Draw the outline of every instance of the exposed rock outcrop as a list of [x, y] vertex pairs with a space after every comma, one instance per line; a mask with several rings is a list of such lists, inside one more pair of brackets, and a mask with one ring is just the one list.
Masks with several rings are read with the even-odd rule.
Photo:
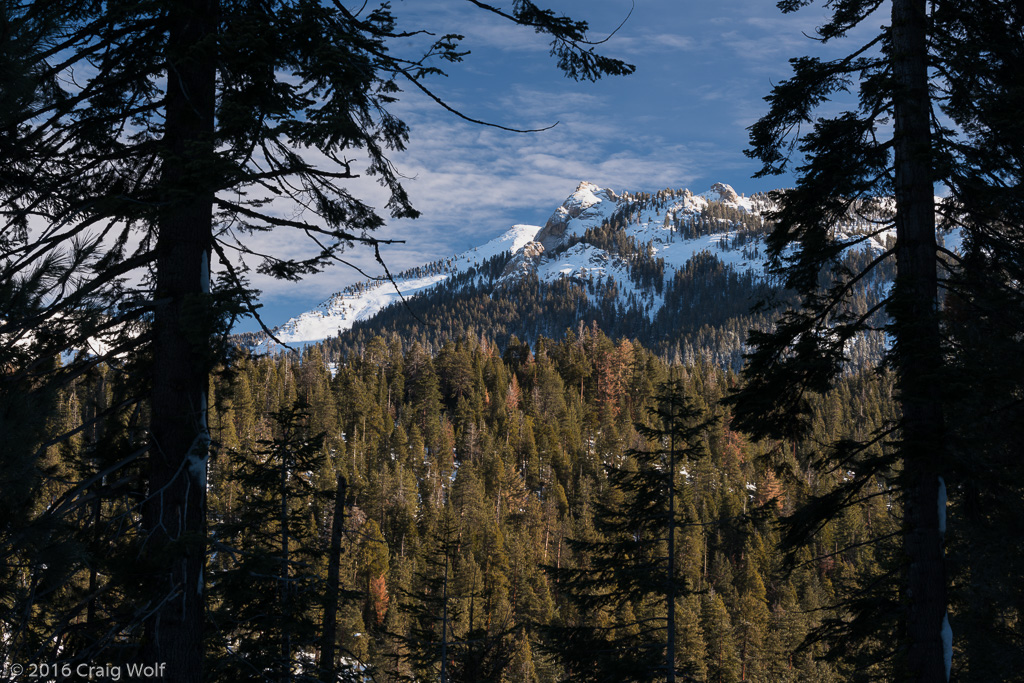
[[535, 239], [542, 244], [545, 250], [551, 251], [567, 243], [566, 230], [570, 221], [584, 215], [589, 208], [603, 201], [608, 201], [615, 205], [619, 197], [611, 189], [603, 189], [591, 183], [583, 181], [578, 186], [574, 193], [553, 213]]
[[712, 192], [717, 192], [721, 201], [734, 204], [738, 202], [739, 196], [730, 185], [722, 183], [715, 183], [710, 188]]
[[543, 244], [538, 241], [531, 241], [524, 245], [510, 260], [501, 274], [500, 279], [503, 280], [514, 274], [518, 276], [526, 276], [535, 269], [536, 264], [540, 259], [545, 250]]

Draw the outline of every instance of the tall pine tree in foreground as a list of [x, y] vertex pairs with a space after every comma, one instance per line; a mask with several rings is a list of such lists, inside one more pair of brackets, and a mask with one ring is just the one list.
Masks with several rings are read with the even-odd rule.
[[594, 537], [573, 539], [568, 545], [578, 556], [577, 566], [553, 571], [560, 594], [571, 607], [569, 621], [549, 630], [553, 653], [562, 663], [566, 681], [676, 681], [681, 672], [678, 662], [683, 659], [677, 649], [678, 607], [697, 588], [686, 583], [679, 566], [679, 541], [685, 526], [698, 523], [686, 485], [686, 468], [706, 451], [707, 418], [687, 394], [686, 382], [676, 379], [661, 385], [648, 412], [649, 422], [635, 425], [648, 447], [629, 451], [619, 462], [606, 465], [609, 491], [594, 513]]
[[1024, 497], [1024, 462], [1019, 456], [1024, 420], [1024, 339], [1019, 332], [1024, 328], [1024, 141], [1024, 120], [1016, 114], [1024, 104], [1024, 73], [1017, 67], [1024, 59], [1024, 9], [1017, 2], [991, 1], [979, 3], [941, 3], [935, 7], [936, 50], [949, 57], [940, 64], [945, 87], [939, 91], [944, 112], [962, 133], [957, 143], [945, 150], [951, 158], [944, 224], [962, 231], [963, 244], [948, 282], [944, 313], [950, 341], [950, 404], [946, 418], [955, 475], [951, 479], [948, 548], [956, 671], [960, 681], [1018, 680], [1024, 670], [1024, 597], [1020, 580], [1024, 554], [1006, 546], [1022, 523], [1020, 502]]
[[[453, 112], [427, 85], [441, 69], [423, 63], [456, 63], [464, 57], [452, 32], [420, 49], [423, 31], [402, 29], [389, 3], [353, 11], [342, 4], [311, 1], [127, 0], [65, 4], [44, 1], [1, 5], [0, 94], [0, 208], [4, 217], [0, 254], [0, 292], [7, 303], [0, 326], [0, 348], [28, 341], [25, 349], [5, 359], [5, 391], [18, 389], [31, 376], [29, 392], [126, 352], [138, 361], [135, 400], [150, 403], [149, 442], [141, 477], [135, 479], [144, 539], [139, 579], [145, 586], [135, 614], [125, 615], [121, 629], [136, 643], [139, 619], [145, 623], [140, 659], [168, 664], [168, 677], [184, 682], [201, 680], [206, 542], [205, 500], [209, 439], [207, 398], [210, 372], [227, 355], [221, 341], [237, 314], [255, 311], [255, 293], [246, 286], [242, 255], [260, 260], [259, 272], [291, 280], [323, 269], [356, 243], [377, 250], [384, 242], [370, 235], [385, 222], [375, 209], [345, 188], [360, 164], [387, 189], [387, 212], [396, 218], [417, 216], [387, 154], [404, 149], [409, 128], [390, 111], [402, 86], [415, 88]], [[587, 39], [587, 25], [525, 1], [506, 12], [488, 4], [474, 3], [481, 10], [550, 36], [559, 67], [570, 77], [590, 79], [633, 71], [628, 64], [596, 54]], [[248, 234], [275, 229], [296, 229], [311, 239], [309, 258], [287, 259], [253, 250]], [[54, 377], [41, 373], [57, 354], [106, 336], [104, 349]], [[307, 210], [308, 219], [286, 218], [265, 204], [265, 193], [287, 197]]]
[[[747, 386], [736, 398], [736, 423], [756, 435], [791, 440], [807, 433], [810, 397], [825, 393], [845, 369], [847, 343], [880, 324], [876, 314], [884, 308], [891, 345], [886, 366], [895, 376], [901, 413], [897, 422], [868, 440], [837, 442], [815, 467], [820, 471], [842, 470], [850, 474], [833, 490], [816, 497], [790, 518], [790, 543], [800, 544], [848, 507], [864, 505], [891, 485], [902, 501], [904, 527], [897, 545], [902, 554], [899, 595], [850, 596], [848, 629], [836, 633], [854, 647], [868, 633], [896, 632], [886, 653], [869, 653], [869, 659], [886, 661], [890, 675], [902, 680], [945, 681], [950, 677], [957, 619], [983, 607], [972, 598], [957, 603], [957, 613], [948, 616], [950, 570], [944, 552], [946, 509], [961, 510], [972, 490], [987, 488], [963, 459], [971, 456], [953, 437], [965, 427], [952, 407], [966, 398], [998, 411], [1015, 404], [1010, 386], [996, 401], [977, 385], [954, 384], [953, 368], [971, 363], [962, 341], [951, 345], [949, 313], [940, 294], [957, 282], [961, 335], [986, 308], [984, 290], [997, 291], [1019, 311], [1020, 289], [1020, 190], [1021, 126], [1007, 117], [1001, 97], [1019, 98], [1019, 76], [1009, 66], [1019, 48], [1020, 9], [1011, 3], [893, 0], [889, 25], [844, 57], [828, 61], [807, 57], [792, 60], [794, 75], [773, 89], [768, 114], [751, 128], [751, 155], [764, 162], [760, 175], [785, 172], [795, 151], [802, 160], [796, 187], [776, 194], [775, 227], [768, 240], [774, 271], [801, 296], [802, 308], [786, 312], [774, 331], [751, 333], [755, 348], [745, 372]], [[876, 233], [895, 228], [895, 243], [859, 273], [839, 268], [839, 255], [852, 244], [834, 231], [842, 217], [878, 204], [879, 197], [895, 197], [892, 221], [878, 223]], [[866, 22], [876, 22], [881, 3], [867, 0], [827, 3], [832, 13], [817, 35], [823, 42], [844, 39]], [[886, 259], [895, 259], [897, 275], [893, 289], [879, 307], [860, 313], [848, 306], [853, 286]], [[985, 571], [982, 562], [972, 568], [970, 545], [978, 543], [977, 559], [989, 553], [982, 537], [957, 536], [963, 543], [957, 573], [965, 577]], [[947, 227], [958, 227], [965, 241], [963, 256], [940, 248], [936, 240], [936, 209]], [[815, 117], [815, 110], [836, 95], [843, 104], [856, 95], [856, 108], [836, 115]], [[1015, 346], [1011, 329], [992, 327], [988, 347]], [[983, 448], [994, 455], [1004, 449], [1009, 433], [1000, 429]], [[999, 666], [977, 651], [966, 653], [972, 667]], [[952, 195], [937, 208], [934, 196], [938, 182], [947, 185]], [[783, 0], [778, 7], [789, 13], [812, 3], [808, 0]], [[1008, 45], [987, 51], [978, 59], [978, 45]], [[887, 445], [885, 455], [873, 455], [877, 442]], [[1004, 460], [999, 476], [1016, 473]], [[983, 261], [996, 266], [982, 277]], [[1016, 615], [1012, 600], [999, 600]]]

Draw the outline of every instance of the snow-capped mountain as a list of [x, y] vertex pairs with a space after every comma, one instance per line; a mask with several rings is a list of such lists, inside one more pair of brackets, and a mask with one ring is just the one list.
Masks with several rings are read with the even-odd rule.
[[[453, 290], [473, 288], [492, 301], [526, 282], [536, 281], [540, 287], [570, 286], [586, 302], [576, 305], [580, 317], [589, 316], [586, 307], [602, 307], [604, 318], [632, 315], [652, 334], [665, 335], [687, 312], [707, 308], [711, 299], [743, 294], [742, 301], [729, 301], [716, 308], [747, 312], [754, 287], [772, 284], [767, 273], [764, 240], [767, 230], [760, 215], [773, 207], [766, 195], [740, 196], [727, 184], [718, 183], [699, 195], [687, 190], [664, 190], [653, 193], [616, 192], [584, 181], [552, 214], [544, 226], [516, 225], [476, 249], [397, 274], [393, 283], [386, 280], [366, 281], [334, 294], [315, 309], [295, 317], [273, 332], [284, 343], [316, 341], [332, 337], [373, 319], [390, 306], [426, 296], [450, 295]], [[884, 202], [862, 207], [838, 228], [837, 238], [850, 241], [853, 250], [879, 253], [892, 236], [886, 231], [870, 236], [866, 234], [878, 229], [878, 219], [892, 211]], [[717, 291], [696, 291], [694, 269], [714, 267], [714, 281]], [[692, 327], [724, 324], [722, 317], [716, 322], [688, 321]], [[729, 354], [739, 356], [743, 340], [734, 341]], [[887, 283], [876, 283], [878, 294], [883, 296]], [[558, 333], [533, 327], [541, 333]]]
[[557, 209], [537, 236], [512, 258], [501, 279], [522, 277], [531, 273], [547, 283], [563, 278], [581, 282], [599, 279], [614, 279], [621, 295], [641, 301], [648, 314], [654, 316], [664, 303], [658, 288], [635, 283], [631, 275], [636, 259], [634, 253], [606, 249], [586, 240], [588, 230], [621, 225], [623, 234], [650, 257], [664, 262], [663, 279], [667, 282], [699, 252], [711, 253], [726, 266], [765, 274], [761, 234], [753, 235], [750, 243], [737, 247], [737, 236], [743, 230], [733, 218], [716, 218], [706, 226], [707, 234], [696, 235], [693, 228], [704, 216], [712, 202], [726, 209], [731, 209], [760, 225], [760, 211], [768, 207], [767, 201], [741, 197], [728, 185], [717, 183], [707, 192], [697, 196], [686, 190], [649, 200], [645, 197], [619, 196], [612, 191], [583, 181], [569, 198]]
[[[359, 321], [368, 320], [386, 307], [437, 288], [453, 276], [479, 266], [496, 256], [506, 254], [513, 257], [500, 278], [500, 284], [533, 272], [548, 283], [559, 278], [582, 279], [608, 276], [628, 287], [628, 265], [625, 258], [589, 244], [579, 243], [566, 250], [571, 241], [613, 220], [616, 215], [637, 202], [630, 194], [620, 194], [582, 181], [577, 188], [554, 212], [544, 226], [515, 225], [485, 244], [452, 257], [399, 273], [391, 283], [386, 280], [368, 280], [334, 294], [314, 309], [294, 317], [273, 331], [285, 343], [315, 341], [335, 336]], [[740, 252], [729, 252], [726, 245], [736, 234], [727, 230], [689, 240], [672, 239], [672, 231], [663, 220], [667, 215], [678, 221], [689, 221], [706, 209], [710, 200], [754, 214], [754, 201], [737, 196], [729, 185], [717, 184], [705, 195], [694, 195], [686, 191], [665, 206], [655, 209], [627, 230], [631, 237], [651, 243], [655, 254], [666, 259], [666, 279], [700, 250], [716, 250], [724, 261], [743, 267], [763, 268], [763, 263], [758, 257], [743, 258]]]
[[284, 343], [316, 341], [335, 336], [340, 332], [351, 328], [355, 322], [370, 319], [386, 307], [434, 289], [454, 275], [479, 266], [495, 256], [520, 252], [526, 244], [530, 243], [541, 229], [539, 226], [514, 225], [499, 236], [482, 245], [450, 258], [405, 271], [395, 276], [393, 282], [386, 279], [368, 280], [335, 293], [316, 308], [292, 318], [272, 331]]

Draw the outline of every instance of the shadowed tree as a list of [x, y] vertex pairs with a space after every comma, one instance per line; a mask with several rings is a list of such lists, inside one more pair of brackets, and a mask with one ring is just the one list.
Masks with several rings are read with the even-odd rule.
[[629, 451], [622, 465], [605, 465], [611, 492], [596, 508], [593, 524], [598, 538], [573, 540], [568, 544], [580, 557], [575, 567], [553, 570], [562, 596], [573, 608], [574, 620], [549, 629], [553, 654], [562, 661], [567, 681], [673, 681], [692, 671], [680, 671], [676, 640], [678, 629], [676, 610], [681, 599], [695, 591], [681, 575], [677, 545], [683, 528], [698, 521], [687, 518], [686, 485], [681, 472], [691, 455], [703, 452], [703, 440], [710, 422], [687, 394], [685, 382], [677, 379], [662, 383], [647, 414], [652, 425], [637, 423], [636, 430], [646, 440], [647, 448]]
[[268, 672], [280, 681], [294, 680], [300, 670], [300, 655], [318, 643], [318, 625], [314, 609], [320, 606], [324, 589], [319, 570], [322, 545], [310, 511], [325, 506], [332, 492], [321, 490], [313, 475], [323, 467], [323, 435], [310, 435], [308, 405], [302, 403], [274, 415], [278, 435], [272, 440], [262, 440], [256, 453], [234, 454], [238, 459], [235, 476], [242, 489], [236, 519], [215, 526], [216, 552], [231, 556], [224, 570], [216, 574], [212, 581], [216, 607], [210, 618], [215, 629], [213, 674], [229, 679], [244, 678], [253, 671]]
[[[255, 293], [246, 287], [244, 257], [257, 258], [260, 272], [291, 281], [322, 269], [358, 243], [377, 251], [385, 241], [371, 235], [385, 220], [345, 186], [361, 166], [387, 190], [386, 212], [395, 218], [417, 216], [387, 155], [405, 148], [409, 128], [389, 110], [404, 87], [412, 87], [453, 112], [427, 85], [442, 64], [462, 61], [457, 33], [437, 37], [401, 26], [388, 3], [354, 10], [337, 1], [133, 0], [66, 4], [43, 1], [2, 5], [0, 123], [0, 197], [4, 218], [0, 271], [5, 307], [0, 332], [4, 347], [31, 338], [32, 344], [11, 358], [18, 376], [35, 372], [59, 352], [84, 345], [85, 339], [106, 336], [107, 348], [82, 363], [96, 364], [124, 352], [141, 350], [137, 399], [150, 403], [150, 444], [139, 492], [145, 540], [142, 572], [149, 598], [139, 602], [145, 626], [141, 659], [168, 663], [168, 677], [181, 681], [200, 680], [205, 542], [205, 497], [209, 435], [206, 404], [210, 370], [226, 356], [221, 340], [238, 314], [255, 311]], [[572, 78], [594, 80], [606, 74], [629, 74], [633, 67], [595, 53], [585, 25], [528, 1], [516, 2], [510, 11], [473, 0], [478, 9], [550, 36], [558, 67]], [[280, 228], [297, 230], [311, 240], [312, 256], [292, 259], [257, 252], [247, 235]], [[284, 196], [306, 211], [301, 218], [286, 217], [267, 204], [275, 196]]]
[[[1020, 92], [1020, 77], [1009, 66], [1019, 48], [997, 48], [978, 59], [977, 45], [1019, 45], [1020, 9], [1007, 3], [845, 0], [826, 4], [831, 12], [816, 34], [823, 42], [853, 38], [855, 29], [877, 21], [880, 10], [891, 9], [890, 23], [842, 57], [828, 61], [810, 57], [792, 59], [793, 76], [777, 85], [767, 99], [770, 111], [751, 128], [751, 155], [764, 163], [759, 176], [785, 172], [796, 154], [800, 160], [796, 188], [774, 194], [778, 204], [768, 245], [773, 272], [801, 297], [801, 308], [784, 313], [773, 331], [751, 333], [754, 349], [745, 372], [747, 384], [734, 401], [737, 424], [756, 435], [790, 440], [807, 433], [811, 396], [826, 393], [847, 366], [847, 345], [859, 335], [884, 324], [890, 341], [885, 366], [894, 373], [900, 410], [897, 422], [865, 441], [835, 443], [811, 468], [823, 472], [835, 468], [851, 474], [835, 488], [814, 498], [790, 518], [789, 544], [797, 546], [846, 509], [881, 494], [874, 489], [880, 481], [902, 500], [903, 530], [896, 543], [902, 555], [899, 590], [850, 597], [848, 626], [833, 633], [845, 643], [834, 651], [853, 653], [873, 634], [884, 643], [883, 653], [868, 653], [870, 660], [887, 659], [891, 676], [914, 681], [946, 681], [951, 673], [952, 639], [947, 613], [949, 574], [944, 554], [945, 508], [973, 486], [951, 438], [951, 367], [964, 348], [951, 347], [940, 295], [963, 268], [962, 257], [937, 245], [936, 211], [947, 228], [958, 227], [970, 254], [992, 253], [985, 245], [1007, 245], [989, 282], [1019, 301], [1019, 282], [1012, 274], [1020, 265], [1019, 230], [1004, 219], [1021, 211], [1020, 174], [1021, 124], [999, 114]], [[894, 287], [878, 305], [862, 313], [848, 306], [856, 284], [889, 259], [896, 262]], [[896, 238], [863, 269], [854, 271], [839, 266], [842, 252], [893, 229]], [[890, 220], [867, 220], [864, 234], [851, 238], [837, 233], [837, 225], [855, 215], [864, 220], [885, 196], [894, 198]], [[856, 97], [852, 110], [820, 116], [817, 110], [837, 96], [843, 105]], [[783, 0], [778, 6], [787, 13], [811, 4], [811, 0]], [[934, 196], [937, 183], [946, 184], [951, 196], [937, 207]], [[873, 447], [880, 442], [887, 446], [880, 456]]]

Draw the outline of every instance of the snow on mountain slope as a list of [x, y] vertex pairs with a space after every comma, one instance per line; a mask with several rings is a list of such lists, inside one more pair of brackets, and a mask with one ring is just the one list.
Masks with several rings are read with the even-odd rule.
[[[740, 236], [735, 222], [725, 218], [708, 218], [707, 209], [714, 202], [720, 207], [756, 216], [755, 201], [737, 195], [730, 186], [717, 182], [709, 192], [697, 196], [687, 190], [650, 199], [645, 196], [640, 201], [628, 195], [617, 197], [608, 191], [598, 192], [589, 183], [583, 183], [565, 203], [585, 208], [576, 215], [559, 209], [549, 222], [549, 226], [561, 215], [570, 215], [558, 240], [548, 239], [531, 250], [528, 245], [506, 268], [503, 279], [508, 280], [534, 271], [540, 280], [549, 283], [561, 278], [568, 278], [580, 283], [613, 282], [618, 298], [640, 308], [652, 319], [665, 303], [660, 288], [638, 287], [629, 258], [580, 240], [588, 229], [600, 228], [605, 223], [615, 222], [635, 245], [646, 251], [649, 259], [663, 262], [662, 278], [666, 284], [699, 253], [707, 251], [729, 268], [753, 271], [757, 277], [766, 277], [764, 251], [760, 236]], [[701, 221], [707, 234], [694, 234], [694, 228]], [[545, 235], [543, 231], [538, 236], [538, 243]]]
[[[544, 283], [568, 278], [594, 292], [598, 284], [612, 289], [620, 302], [643, 310], [652, 320], [664, 304], [663, 286], [651, 286], [650, 272], [657, 272], [666, 285], [698, 255], [705, 251], [730, 269], [751, 273], [755, 278], [768, 278], [761, 213], [775, 207], [767, 196], [742, 197], [729, 185], [717, 182], [706, 192], [697, 195], [688, 190], [665, 190], [655, 193], [618, 193], [583, 181], [542, 226], [517, 225], [478, 248], [396, 275], [394, 284], [383, 280], [367, 281], [335, 294], [315, 309], [297, 316], [274, 331], [286, 343], [321, 340], [351, 328], [356, 321], [368, 320], [389, 305], [402, 301], [396, 289], [406, 298], [429, 292], [454, 276], [480, 266], [499, 253], [513, 255], [499, 278], [492, 280], [478, 276], [478, 283], [498, 290], [526, 277], [535, 276]], [[890, 230], [867, 238], [891, 213], [891, 201], [881, 200], [862, 204], [837, 229], [836, 238], [851, 243], [851, 248], [881, 253], [892, 235]]]
[[610, 218], [618, 206], [619, 198], [612, 190], [602, 189], [584, 180], [577, 188], [555, 211], [535, 238], [545, 250], [550, 251], [567, 243], [569, 239], [583, 235], [587, 228], [598, 226]]
[[647, 244], [652, 256], [666, 260], [665, 278], [669, 279], [697, 253], [704, 250], [711, 250], [724, 262], [739, 268], [763, 268], [763, 261], [752, 256], [753, 252], [731, 252], [728, 243], [735, 235], [727, 231], [682, 241], [671, 227], [694, 222], [712, 202], [747, 212], [756, 212], [751, 199], [739, 197], [730, 186], [719, 183], [701, 196], [685, 191], [674, 193], [668, 207], [660, 207], [651, 212], [634, 195], [618, 193], [584, 181], [552, 214], [543, 227], [518, 224], [482, 246], [444, 260], [396, 275], [394, 284], [383, 280], [365, 282], [335, 294], [315, 309], [297, 316], [275, 330], [275, 336], [285, 343], [313, 341], [328, 338], [352, 327], [355, 322], [370, 319], [385, 307], [431, 290], [455, 275], [481, 265], [499, 253], [509, 253], [515, 257], [501, 278], [505, 281], [533, 273], [548, 283], [559, 278], [574, 278], [580, 281], [614, 281], [620, 295], [641, 304], [652, 317], [663, 304], [660, 294], [636, 286], [631, 280], [629, 259], [590, 244], [579, 243], [566, 250], [571, 242], [577, 242], [589, 231], [616, 221], [634, 241]]
[[[59, 349], [61, 364], [66, 366], [77, 359], [102, 358], [124, 358], [127, 352], [112, 353], [140, 335], [140, 326], [123, 318], [119, 321], [104, 315], [97, 320], [79, 311], [46, 313], [28, 329], [15, 327], [10, 334], [0, 334], [0, 346], [14, 348], [43, 356], [49, 355], [49, 351], [31, 350], [41, 337], [51, 350]], [[0, 328], [7, 321], [0, 317]], [[90, 335], [83, 330], [97, 330]]]
[[513, 226], [500, 236], [488, 242], [481, 246], [462, 253], [456, 257], [458, 270], [463, 270], [462, 266], [476, 266], [503, 252], [514, 253], [518, 252], [524, 245], [533, 240], [541, 228], [537, 226], [519, 224]]
[[[315, 341], [335, 336], [340, 332], [351, 328], [355, 322], [369, 319], [387, 306], [429, 290], [456, 274], [480, 265], [502, 252], [515, 253], [532, 240], [541, 229], [539, 226], [515, 225], [499, 236], [482, 245], [451, 258], [398, 274], [392, 283], [385, 280], [371, 280], [337, 293], [314, 309], [291, 319], [273, 331], [276, 337], [285, 343]], [[268, 346], [267, 341], [260, 346]]]

